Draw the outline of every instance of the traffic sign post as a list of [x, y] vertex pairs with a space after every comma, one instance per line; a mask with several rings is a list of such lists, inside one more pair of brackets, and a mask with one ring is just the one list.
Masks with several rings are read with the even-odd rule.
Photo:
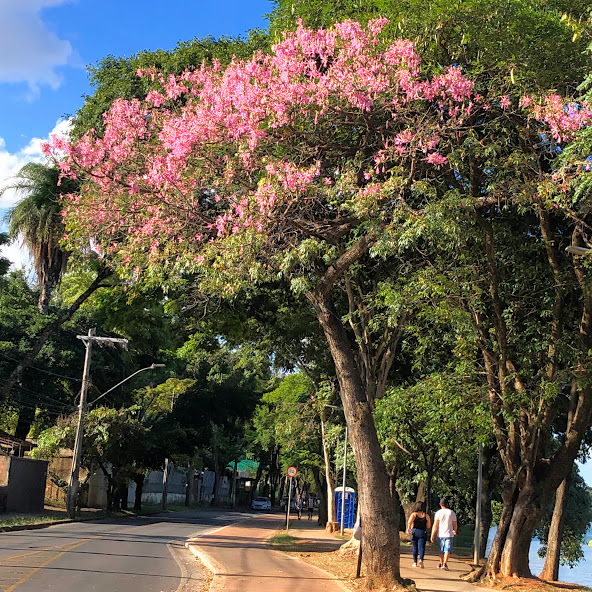
[[292, 486], [292, 480], [298, 473], [298, 469], [294, 466], [289, 466], [286, 472], [287, 476], [290, 478], [289, 487], [288, 499], [287, 504], [287, 515], [286, 530], [289, 531], [290, 515], [291, 498]]

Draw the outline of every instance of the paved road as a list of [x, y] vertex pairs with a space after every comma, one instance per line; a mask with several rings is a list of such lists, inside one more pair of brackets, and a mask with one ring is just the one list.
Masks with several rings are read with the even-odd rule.
[[0, 592], [78, 592], [82, 591], [107, 592], [177, 592], [201, 589], [205, 579], [203, 571], [183, 546], [187, 538], [215, 530], [249, 516], [235, 512], [197, 511], [184, 511], [147, 517], [118, 520], [74, 523], [59, 525], [39, 530], [20, 531], [0, 534]]

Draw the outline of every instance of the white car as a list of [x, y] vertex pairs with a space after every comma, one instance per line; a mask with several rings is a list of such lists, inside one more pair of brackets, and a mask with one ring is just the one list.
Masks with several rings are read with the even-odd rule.
[[271, 510], [271, 503], [268, 497], [258, 497], [253, 500], [251, 505], [251, 509], [256, 510], [263, 510], [267, 511]]

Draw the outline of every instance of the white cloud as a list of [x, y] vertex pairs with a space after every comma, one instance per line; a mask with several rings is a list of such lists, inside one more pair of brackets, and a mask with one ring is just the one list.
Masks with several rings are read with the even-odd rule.
[[[70, 125], [70, 120], [59, 120], [47, 138], [34, 138], [22, 149], [14, 154], [7, 151], [4, 139], [0, 137], [0, 190], [13, 182], [15, 176], [24, 165], [30, 162], [45, 162], [45, 157], [42, 152], [41, 145], [53, 135], [68, 136]], [[17, 243], [0, 248], [0, 254], [9, 259], [16, 268], [24, 267], [30, 269], [30, 260], [28, 252]], [[5, 211], [16, 204], [23, 197], [12, 190], [6, 190], [0, 198], [0, 230], [5, 231], [7, 227], [2, 222]]]
[[48, 85], [57, 90], [61, 83], [61, 76], [56, 72], [56, 68], [67, 64], [73, 55], [73, 51], [69, 42], [59, 39], [42, 20], [41, 13], [43, 8], [62, 4], [70, 0], [0, 0], [0, 82], [7, 82], [11, 83], [26, 82], [33, 93], [37, 93], [40, 85]]

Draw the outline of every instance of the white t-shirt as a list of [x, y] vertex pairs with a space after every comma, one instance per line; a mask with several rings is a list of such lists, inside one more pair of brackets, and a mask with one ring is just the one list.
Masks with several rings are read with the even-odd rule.
[[438, 521], [438, 538], [449, 538], [454, 536], [453, 529], [453, 523], [458, 521], [455, 513], [451, 510], [446, 508], [442, 508], [436, 512], [434, 519], [435, 522]]

